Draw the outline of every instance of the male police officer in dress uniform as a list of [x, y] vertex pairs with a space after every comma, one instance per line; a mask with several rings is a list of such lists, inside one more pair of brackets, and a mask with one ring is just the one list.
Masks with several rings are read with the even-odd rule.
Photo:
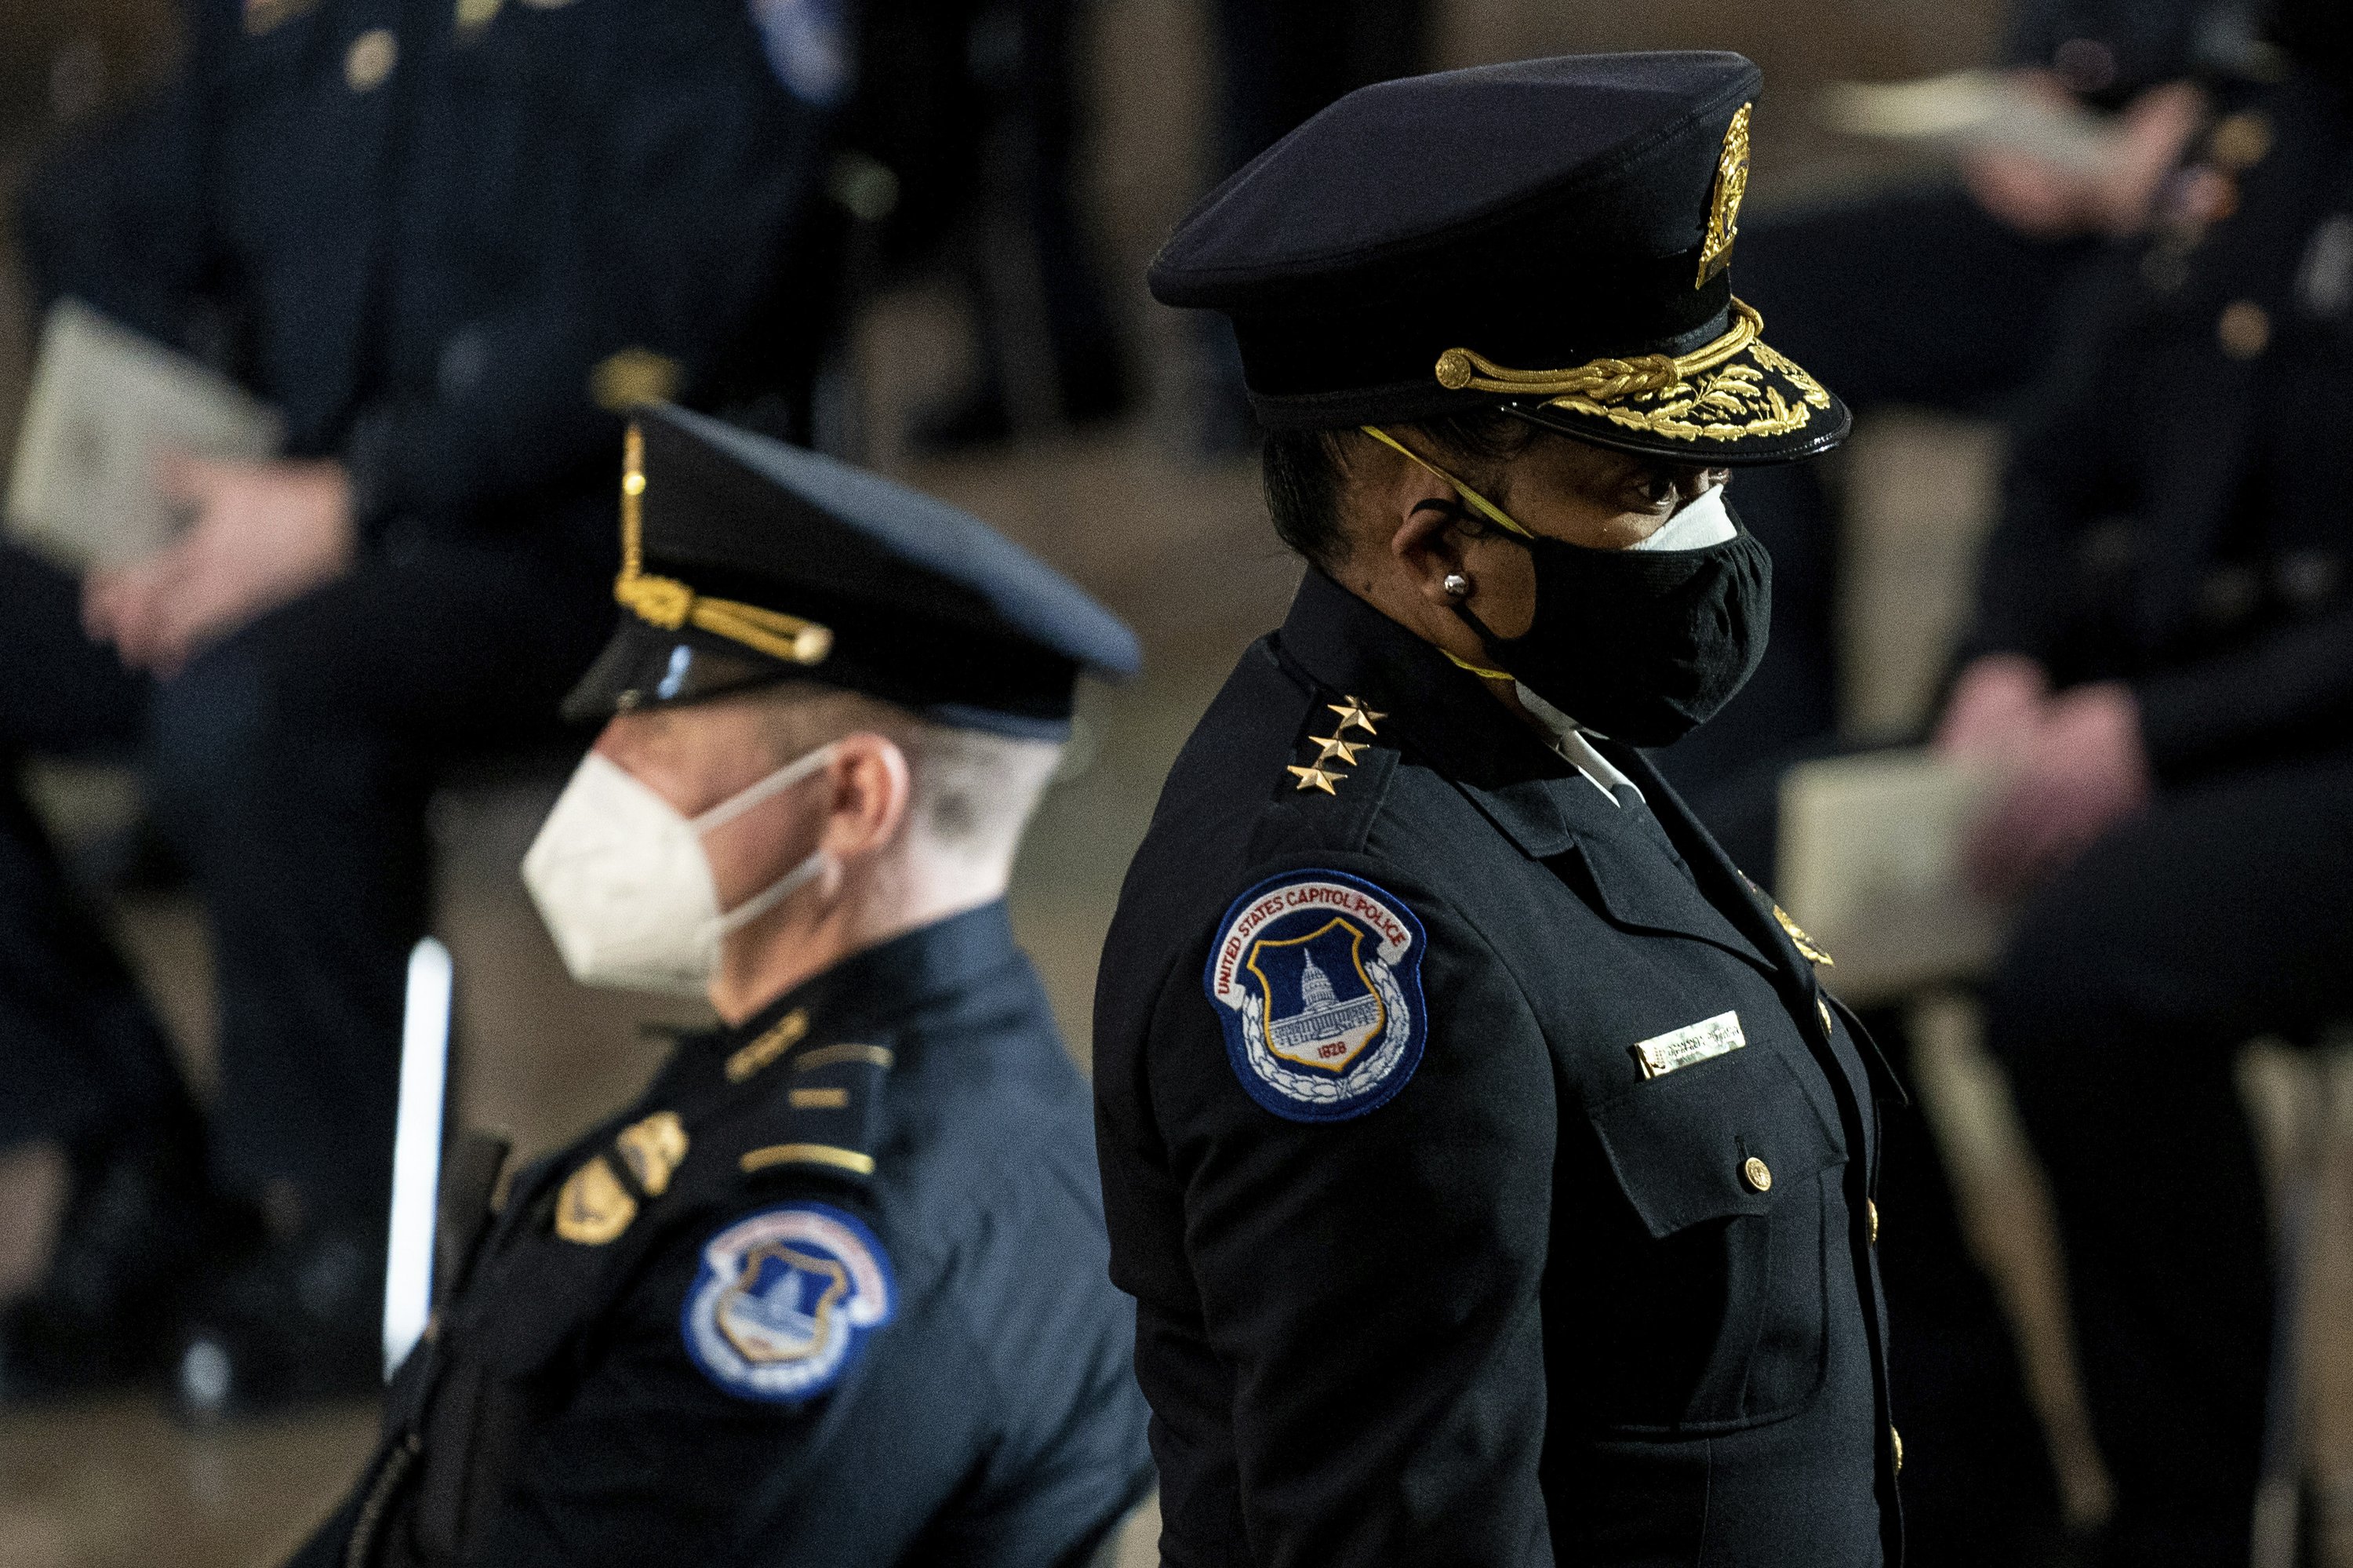
[[384, 1443], [348, 1502], [297, 1560], [309, 1564], [927, 1563], [1059, 1564], [1083, 1559], [1150, 1485], [1124, 1305], [1105, 1278], [1106, 1245], [1088, 1161], [1085, 1092], [1008, 925], [1002, 894], [1021, 827], [1053, 767], [1081, 670], [1124, 675], [1137, 660], [1129, 630], [1074, 587], [967, 515], [877, 478], [679, 410], [649, 412], [628, 446], [621, 630], [569, 701], [573, 712], [615, 715], [526, 857], [525, 876], [573, 972], [591, 981], [708, 993], [725, 1027], [686, 1036], [642, 1098], [567, 1150], [522, 1171], [394, 1385]]
[[[554, 738], [554, 705], [605, 635], [613, 532], [609, 460], [623, 405], [670, 395], [715, 408], [773, 398], [808, 297], [791, 267], [823, 158], [822, 49], [770, 48], [746, 0], [190, 0], [185, 63], [156, 97], [58, 154], [26, 191], [24, 248], [42, 300], [72, 295], [156, 340], [210, 357], [285, 416], [285, 461], [190, 465], [176, 477], [194, 521], [177, 544], [80, 583], [16, 549], [0, 549], [0, 751], [142, 753], [152, 811], [206, 906], [219, 999], [219, 1080], [206, 1142], [156, 1023], [94, 927], [79, 916], [33, 819], [9, 793], [0, 821], [0, 1145], [47, 1138], [69, 1146], [75, 1189], [47, 1287], [0, 1317], [0, 1398], [58, 1393], [144, 1372], [174, 1352], [176, 1313], [193, 1308], [199, 1356], [181, 1391], [207, 1412], [369, 1385], [375, 1377], [374, 1308], [390, 1157], [403, 959], [426, 916], [425, 799], [438, 756]], [[207, 1228], [206, 1195], [270, 1215], [269, 1245]]]
[[2061, 1220], [2087, 1403], [2116, 1491], [2106, 1560], [2121, 1568], [2218, 1568], [2248, 1561], [2274, 1308], [2262, 1170], [2233, 1079], [2237, 1046], [2263, 1033], [2306, 1044], [2353, 1016], [2353, 515], [2346, 493], [2353, 431], [2353, 14], [2335, 0], [2284, 6], [2285, 40], [2305, 63], [2287, 82], [2221, 101], [2143, 246], [2120, 255], [2112, 287], [2063, 351], [2060, 374], [2015, 439], [2004, 510], [1981, 571], [1978, 611], [1939, 738], [1953, 752], [1999, 759], [2014, 781], [1979, 850], [1987, 876], [2031, 895], [1989, 991], [1989, 1044], [2004, 1059]]
[[1170, 1563], [1884, 1564], [1900, 1552], [1871, 1203], [1884, 1068], [1816, 980], [1807, 942], [1732, 866], [1632, 747], [1669, 741], [1722, 703], [1756, 660], [1766, 630], [1767, 562], [1723, 506], [1719, 468], [1819, 453], [1847, 429], [1837, 400], [1767, 344], [1727, 278], [1759, 73], [1732, 54], [1657, 54], [1534, 61], [1389, 82], [1345, 97], [1211, 194], [1155, 261], [1155, 293], [1232, 317], [1262, 418], [1271, 510], [1311, 565], [1283, 628], [1251, 648], [1182, 753], [1128, 879], [1098, 980], [1095, 1096], [1114, 1278], [1134, 1297]]

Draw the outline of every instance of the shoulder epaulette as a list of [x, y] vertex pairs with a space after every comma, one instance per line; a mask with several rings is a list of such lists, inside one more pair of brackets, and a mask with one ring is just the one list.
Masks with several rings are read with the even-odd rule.
[[1355, 695], [1318, 690], [1300, 726], [1291, 758], [1272, 786], [1277, 816], [1292, 821], [1306, 821], [1316, 842], [1335, 848], [1359, 848], [1381, 803], [1398, 756], [1393, 745], [1381, 736], [1379, 726], [1388, 716]]
[[862, 1181], [873, 1176], [883, 1084], [896, 1058], [890, 1045], [855, 1041], [840, 1041], [805, 1047], [788, 1055], [774, 1071], [779, 1075], [761, 1110], [745, 1118], [746, 1136], [755, 1140], [736, 1158], [737, 1171], [750, 1177], [771, 1171], [817, 1172]]

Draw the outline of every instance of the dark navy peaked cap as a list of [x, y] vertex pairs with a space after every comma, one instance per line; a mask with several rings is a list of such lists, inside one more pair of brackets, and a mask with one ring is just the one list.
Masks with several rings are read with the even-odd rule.
[[619, 630], [565, 704], [566, 716], [584, 720], [651, 705], [683, 703], [786, 679], [808, 679], [880, 697], [944, 723], [1026, 736], [1057, 737], [1067, 729], [1078, 674], [1126, 677], [1139, 667], [1139, 648], [1130, 629], [1071, 582], [973, 516], [922, 493], [825, 457], [673, 407], [644, 409], [628, 433], [623, 484], [623, 565], [614, 590], [623, 610]]
[[1234, 321], [1254, 408], [1271, 429], [1313, 429], [1426, 419], [1496, 407], [1598, 444], [1681, 459], [1735, 463], [1784, 461], [1828, 450], [1845, 435], [1849, 416], [1837, 399], [1761, 339], [1758, 313], [1734, 297], [1730, 267], [1748, 167], [1750, 111], [1762, 85], [1757, 68], [1738, 54], [1682, 52], [1569, 57], [1472, 69], [1378, 83], [1340, 99], [1213, 190], [1179, 228], [1150, 269], [1151, 290], [1166, 304], [1219, 310]]

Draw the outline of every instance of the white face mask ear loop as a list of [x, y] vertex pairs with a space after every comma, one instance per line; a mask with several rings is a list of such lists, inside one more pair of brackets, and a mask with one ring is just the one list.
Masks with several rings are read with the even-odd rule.
[[689, 825], [699, 838], [781, 793], [827, 765], [839, 748], [838, 741], [818, 747], [691, 820]]
[[822, 875], [832, 864], [832, 856], [820, 848], [810, 854], [784, 877], [719, 917], [715, 924], [716, 935], [724, 938], [773, 910], [786, 898]]
[[[691, 820], [689, 824], [698, 840], [822, 769], [839, 748], [838, 741], [818, 747]], [[828, 870], [832, 857], [822, 848], [816, 850], [779, 879], [733, 909], [719, 915], [712, 928], [714, 938], [723, 938], [757, 919]]]

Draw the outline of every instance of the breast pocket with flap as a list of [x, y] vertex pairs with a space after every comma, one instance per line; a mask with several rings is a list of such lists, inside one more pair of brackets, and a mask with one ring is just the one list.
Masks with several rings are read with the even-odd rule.
[[1603, 1285], [1609, 1296], [1593, 1326], [1629, 1340], [1628, 1354], [1597, 1357], [1604, 1370], [1592, 1408], [1604, 1425], [1625, 1431], [1731, 1430], [1765, 1424], [1803, 1410], [1820, 1385], [1827, 1362], [1826, 1328], [1833, 1215], [1843, 1211], [1834, 1174], [1848, 1160], [1841, 1137], [1806, 1090], [1784, 1052], [1761, 1042], [1652, 1078], [1587, 1109], [1607, 1160], [1638, 1226], [1627, 1268]]

